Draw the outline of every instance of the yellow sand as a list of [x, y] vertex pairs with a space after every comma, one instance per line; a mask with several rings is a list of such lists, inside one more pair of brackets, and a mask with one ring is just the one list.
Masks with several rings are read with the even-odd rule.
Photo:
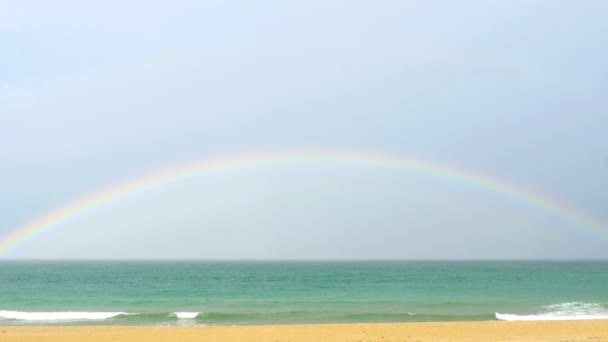
[[299, 325], [219, 327], [33, 327], [0, 327], [0, 341], [150, 341], [368, 341], [544, 341], [572, 342], [577, 341], [593, 342], [608, 341], [608, 319], [588, 321], [515, 322], [413, 323], [391, 324]]

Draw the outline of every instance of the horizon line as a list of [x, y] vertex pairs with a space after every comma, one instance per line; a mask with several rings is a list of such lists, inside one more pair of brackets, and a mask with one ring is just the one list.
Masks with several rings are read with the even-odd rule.
[[525, 262], [548, 261], [604, 261], [608, 262], [608, 257], [602, 257], [598, 258], [455, 258], [451, 259], [443, 258], [356, 258], [349, 259], [331, 258], [322, 258], [318, 259], [312, 258], [286, 258], [280, 259], [258, 258], [177, 258], [173, 259], [169, 258], [0, 258], [0, 262], [20, 262], [18, 261], [49, 262], [459, 262], [476, 261], [485, 262], [494, 261], [498, 262], [521, 261]]

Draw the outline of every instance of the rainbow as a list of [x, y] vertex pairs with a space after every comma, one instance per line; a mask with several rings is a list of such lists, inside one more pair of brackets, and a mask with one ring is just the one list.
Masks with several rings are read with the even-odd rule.
[[539, 193], [529, 191], [503, 180], [497, 179], [472, 170], [450, 166], [430, 161], [390, 154], [347, 150], [289, 150], [235, 155], [192, 162], [149, 173], [137, 178], [121, 182], [71, 201], [13, 229], [0, 238], [0, 256], [41, 233], [77, 216], [95, 209], [107, 203], [118, 200], [123, 197], [199, 174], [279, 162], [297, 161], [314, 162], [343, 162], [393, 168], [444, 178], [454, 181], [472, 185], [503, 195], [544, 211], [587, 230], [603, 235], [608, 235], [608, 229], [603, 223], [555, 199]]

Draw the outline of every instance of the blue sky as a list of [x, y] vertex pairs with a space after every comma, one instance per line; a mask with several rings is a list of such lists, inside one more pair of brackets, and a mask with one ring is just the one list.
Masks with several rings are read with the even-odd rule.
[[[65, 202], [137, 175], [188, 161], [249, 151], [297, 148], [342, 148], [371, 150], [423, 158], [473, 169], [565, 201], [606, 223], [608, 193], [607, 86], [608, 64], [606, 3], [599, 1], [558, 2], [550, 1], [308, 1], [297, 4], [274, 1], [56, 1], [0, 0], [0, 205], [0, 234]], [[61, 258], [483, 258], [608, 258], [608, 229], [603, 238], [546, 213], [478, 189], [451, 185], [428, 176], [320, 162], [305, 166], [276, 165], [208, 175], [135, 195], [81, 216], [21, 245], [10, 257]]]

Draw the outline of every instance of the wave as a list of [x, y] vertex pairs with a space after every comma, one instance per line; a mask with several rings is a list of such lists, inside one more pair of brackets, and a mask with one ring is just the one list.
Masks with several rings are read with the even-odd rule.
[[171, 314], [173, 315], [180, 319], [193, 319], [197, 317], [200, 313], [201, 312], [175, 312]]
[[537, 311], [523, 312], [495, 313], [490, 312], [476, 314], [454, 313], [390, 312], [308, 311], [269, 311], [263, 310], [259, 312], [197, 312], [191, 311], [130, 313], [117, 311], [109, 312], [68, 311], [36, 312], [0, 310], [0, 324], [45, 324], [77, 325], [84, 324], [107, 325], [189, 325], [266, 324], [270, 323], [279, 324], [333, 322], [339, 323], [382, 322], [415, 322], [438, 321], [479, 321], [496, 319], [506, 321], [578, 320], [587, 319], [608, 319], [608, 305], [595, 303], [569, 302], [540, 307]]
[[599, 319], [608, 319], [608, 308], [600, 304], [594, 303], [570, 302], [551, 305], [543, 307], [543, 311], [532, 314], [521, 314], [499, 313], [495, 313], [496, 319], [506, 321], [537, 321], [560, 320], [576, 320]]
[[122, 312], [34, 312], [12, 311], [0, 310], [0, 319], [8, 319], [30, 321], [67, 321], [90, 320], [102, 320], [122, 315], [128, 315], [128, 313]]

